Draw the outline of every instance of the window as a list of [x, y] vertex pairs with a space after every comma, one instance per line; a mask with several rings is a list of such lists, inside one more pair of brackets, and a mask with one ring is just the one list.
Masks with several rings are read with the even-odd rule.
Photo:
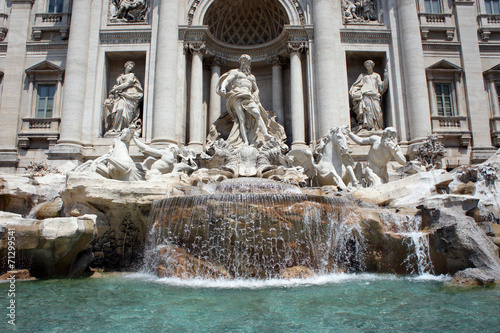
[[52, 118], [54, 105], [54, 97], [56, 89], [56, 84], [39, 84], [37, 88], [37, 101], [36, 114], [36, 118]]
[[48, 8], [47, 12], [50, 13], [62, 13], [63, 9], [63, 4], [64, 0], [48, 0]]
[[500, 106], [500, 84], [496, 84], [495, 86], [497, 94], [498, 99], [498, 103]]
[[425, 3], [425, 12], [428, 13], [435, 13], [433, 14], [441, 13], [441, 7], [440, 0], [425, 0], [424, 5]]
[[437, 110], [439, 116], [455, 116], [452, 94], [452, 85], [449, 83], [435, 83], [434, 85], [436, 94], [437, 102]]
[[488, 14], [500, 14], [500, 0], [485, 0], [486, 12]]

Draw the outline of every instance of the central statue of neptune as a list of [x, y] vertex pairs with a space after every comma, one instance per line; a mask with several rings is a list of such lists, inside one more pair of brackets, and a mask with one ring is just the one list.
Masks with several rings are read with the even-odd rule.
[[240, 58], [240, 68], [233, 69], [222, 75], [218, 83], [216, 92], [227, 100], [226, 108], [228, 112], [234, 120], [234, 124], [227, 141], [236, 146], [243, 144], [250, 145], [260, 142], [267, 141], [274, 137], [269, 132], [269, 120], [267, 112], [260, 103], [259, 92], [255, 77], [251, 73], [251, 56], [243, 54]]

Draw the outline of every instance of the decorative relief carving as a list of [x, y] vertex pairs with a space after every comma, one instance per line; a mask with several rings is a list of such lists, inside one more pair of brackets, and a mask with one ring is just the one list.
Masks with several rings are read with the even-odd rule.
[[378, 7], [377, 0], [343, 0], [342, 3], [343, 16], [345, 24], [356, 24], [363, 23], [361, 24], [372, 23], [380, 23], [378, 12]]
[[110, 22], [144, 22], [146, 19], [147, 13], [149, 9], [149, 0], [111, 0], [112, 5]]

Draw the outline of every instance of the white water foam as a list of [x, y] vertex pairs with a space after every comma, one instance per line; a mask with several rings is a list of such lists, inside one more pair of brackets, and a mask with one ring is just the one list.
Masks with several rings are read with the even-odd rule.
[[308, 278], [286, 279], [206, 279], [196, 278], [192, 279], [170, 278], [159, 278], [153, 274], [141, 273], [133, 273], [126, 275], [127, 278], [138, 279], [147, 282], [152, 282], [176, 287], [197, 288], [237, 289], [253, 289], [276, 288], [289, 288], [305, 286], [312, 286], [356, 282], [368, 282], [386, 280], [404, 280], [419, 281], [423, 282], [428, 281], [444, 282], [449, 281], [451, 277], [444, 275], [434, 276], [436, 275], [426, 274], [419, 276], [400, 276], [388, 274], [378, 274], [364, 273], [360, 274], [334, 273], [321, 275], [317, 275]]

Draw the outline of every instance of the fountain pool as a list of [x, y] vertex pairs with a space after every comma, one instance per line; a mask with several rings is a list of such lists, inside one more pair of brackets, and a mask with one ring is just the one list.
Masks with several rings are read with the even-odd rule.
[[[136, 272], [135, 274], [108, 275], [98, 278], [47, 280], [18, 282], [16, 292], [17, 316], [15, 328], [8, 324], [5, 316], [0, 321], [0, 331], [39, 332], [260, 332], [492, 332], [497, 332], [500, 325], [499, 311], [500, 287], [454, 287], [447, 284], [448, 277], [422, 276], [418, 277], [372, 274], [329, 274], [306, 279], [230, 280], [216, 280], [160, 278]], [[6, 307], [8, 283], [0, 283], [0, 305]]]

